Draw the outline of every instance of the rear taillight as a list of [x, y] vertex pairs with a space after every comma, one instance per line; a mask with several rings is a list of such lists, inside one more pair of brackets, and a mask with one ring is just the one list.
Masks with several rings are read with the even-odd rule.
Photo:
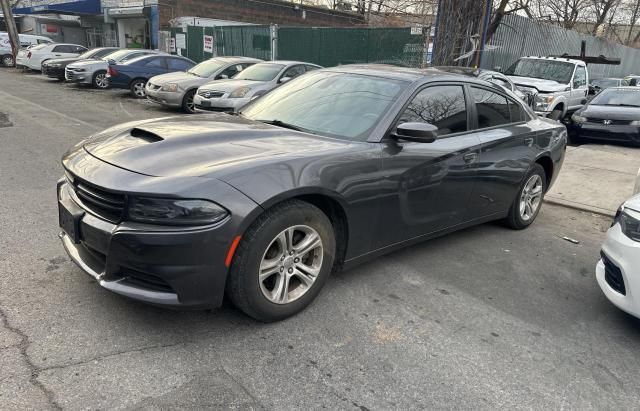
[[32, 53], [30, 52], [28, 52], [27, 57], [28, 58], [30, 59], [32, 55]]
[[115, 76], [119, 75], [118, 74], [117, 69], [116, 71], [113, 67], [109, 66], [108, 69], [108, 75], [112, 77]]

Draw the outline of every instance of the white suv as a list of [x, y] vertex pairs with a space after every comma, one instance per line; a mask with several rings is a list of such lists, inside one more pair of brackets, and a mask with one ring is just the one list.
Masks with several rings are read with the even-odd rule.
[[87, 51], [87, 49], [83, 46], [75, 44], [57, 43], [50, 44], [42, 44], [18, 51], [16, 62], [16, 66], [34, 70], [41, 70], [42, 63], [47, 60], [52, 59], [77, 56]]

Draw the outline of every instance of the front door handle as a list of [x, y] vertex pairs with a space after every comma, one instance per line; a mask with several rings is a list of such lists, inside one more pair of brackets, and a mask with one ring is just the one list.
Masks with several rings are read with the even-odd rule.
[[524, 141], [525, 145], [526, 145], [530, 147], [532, 147], [534, 142], [534, 139], [532, 138], [525, 138]]
[[463, 156], [463, 158], [464, 162], [468, 164], [473, 163], [476, 161], [477, 161], [478, 155], [477, 153], [468, 153]]

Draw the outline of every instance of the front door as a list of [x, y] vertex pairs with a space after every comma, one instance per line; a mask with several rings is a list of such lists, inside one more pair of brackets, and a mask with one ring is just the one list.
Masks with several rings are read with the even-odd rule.
[[459, 84], [428, 86], [417, 93], [403, 112], [397, 124], [409, 122], [424, 122], [438, 127], [437, 138], [433, 143], [413, 142], [395, 139], [388, 139], [383, 150], [382, 170], [384, 178], [380, 185], [383, 193], [380, 197], [381, 218], [378, 225], [379, 231], [376, 241], [379, 248], [423, 235], [436, 232], [460, 223], [467, 211], [475, 180], [475, 169], [480, 141], [476, 135], [469, 133], [469, 122], [464, 87]]
[[572, 88], [569, 109], [570, 112], [574, 111], [578, 109], [585, 104], [588, 94], [587, 74], [585, 66], [577, 66], [575, 71], [574, 76], [572, 83]]

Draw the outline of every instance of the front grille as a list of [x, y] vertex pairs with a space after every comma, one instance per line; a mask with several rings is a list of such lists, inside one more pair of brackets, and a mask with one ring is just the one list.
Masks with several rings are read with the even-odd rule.
[[620, 268], [608, 258], [604, 252], [601, 252], [601, 256], [605, 267], [605, 280], [610, 287], [621, 294], [626, 296], [626, 290], [624, 280]]
[[122, 270], [120, 274], [123, 278], [122, 282], [135, 287], [155, 291], [171, 293], [175, 293], [172, 287], [163, 279], [157, 276], [126, 268]]
[[123, 216], [125, 205], [125, 196], [122, 194], [110, 192], [92, 184], [82, 181], [75, 181], [74, 186], [75, 193], [82, 204], [89, 211], [104, 219], [115, 223], [120, 221]]
[[153, 91], [156, 91], [160, 89], [161, 87], [161, 86], [150, 83], [148, 83], [148, 88]]
[[[586, 119], [588, 123], [598, 124], [609, 125], [629, 125], [631, 122], [631, 120], [616, 120], [612, 119], [592, 118], [588, 118]], [[604, 123], [607, 122], [606, 124]]]
[[224, 92], [216, 91], [211, 91], [206, 90], [198, 92], [198, 95], [205, 98], [219, 98], [223, 96], [224, 96], [225, 93]]

